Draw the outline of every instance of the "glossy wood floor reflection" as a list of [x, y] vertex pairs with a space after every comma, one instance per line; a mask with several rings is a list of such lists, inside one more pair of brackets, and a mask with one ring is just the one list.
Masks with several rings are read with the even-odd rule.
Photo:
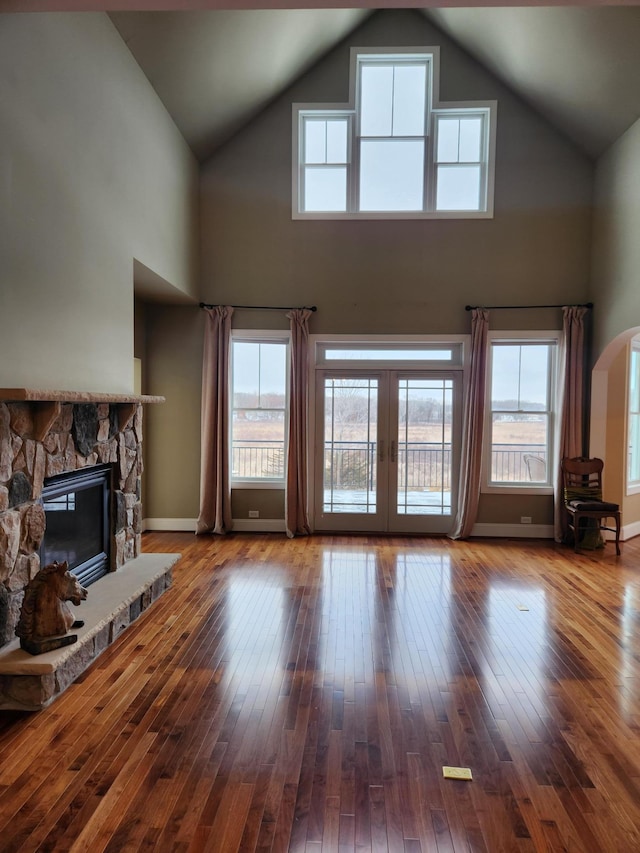
[[[635, 853], [640, 850], [640, 541], [626, 543], [618, 560], [610, 543], [604, 551], [581, 555], [548, 543], [484, 541], [457, 544], [445, 539], [320, 536], [290, 541], [275, 535], [234, 535], [225, 539], [179, 534], [147, 534], [145, 551], [183, 551], [172, 588], [50, 708], [36, 715], [0, 714], [0, 851], [13, 851], [162, 851], [369, 851], [558, 851]], [[471, 782], [443, 779], [442, 765], [471, 767]]]

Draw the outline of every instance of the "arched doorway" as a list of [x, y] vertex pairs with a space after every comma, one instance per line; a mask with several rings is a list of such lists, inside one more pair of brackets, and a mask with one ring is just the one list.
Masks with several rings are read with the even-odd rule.
[[605, 462], [604, 475], [604, 487], [607, 500], [619, 502], [622, 512], [622, 540], [640, 534], [640, 490], [627, 489], [628, 419], [628, 395], [631, 342], [640, 336], [640, 326], [635, 326], [618, 335], [605, 347], [593, 368], [591, 386], [590, 439], [590, 455], [602, 458]]

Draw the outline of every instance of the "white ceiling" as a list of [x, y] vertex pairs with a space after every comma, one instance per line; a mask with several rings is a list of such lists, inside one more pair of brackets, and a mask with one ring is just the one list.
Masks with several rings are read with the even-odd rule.
[[[215, 9], [156, 12], [112, 12], [110, 17], [198, 158], [204, 160], [373, 11], [369, 8], [240, 9]], [[640, 5], [592, 5], [588, 6], [518, 7], [506, 6], [478, 8], [424, 8], [422, 13], [482, 62], [593, 157], [597, 157], [640, 116]]]

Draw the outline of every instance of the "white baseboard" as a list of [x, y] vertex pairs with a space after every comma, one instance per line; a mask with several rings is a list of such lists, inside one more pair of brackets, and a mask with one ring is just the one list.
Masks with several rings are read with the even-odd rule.
[[233, 519], [232, 526], [232, 532], [285, 532], [286, 528], [284, 519], [255, 519]]
[[532, 524], [526, 524], [476, 523], [472, 529], [471, 536], [484, 537], [521, 538], [529, 538], [550, 539], [554, 539], [554, 529], [553, 525]]
[[197, 521], [195, 518], [147, 518], [143, 520], [143, 531], [176, 531], [180, 532], [185, 531], [195, 533]]
[[[142, 531], [196, 532], [197, 519], [193, 518], [145, 518], [143, 522]], [[233, 519], [232, 532], [286, 532], [284, 519]]]
[[[622, 541], [626, 541], [636, 536], [640, 535], [640, 521], [621, 526], [621, 535], [620, 537]], [[610, 538], [614, 538], [614, 534], [610, 534]]]
[[[473, 537], [530, 538], [553, 539], [554, 535], [553, 525], [482, 523], [474, 524], [471, 535]], [[195, 532], [197, 519], [193, 518], [145, 518], [142, 527], [143, 531], [162, 531]], [[237, 532], [286, 532], [284, 519], [233, 519], [233, 530]], [[640, 522], [635, 522], [628, 525], [624, 525], [621, 530], [621, 540], [626, 541], [640, 534]], [[613, 538], [613, 534], [607, 534], [607, 538]]]

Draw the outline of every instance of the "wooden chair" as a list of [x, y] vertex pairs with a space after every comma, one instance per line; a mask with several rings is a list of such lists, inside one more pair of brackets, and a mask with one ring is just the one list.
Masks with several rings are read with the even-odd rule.
[[[589, 529], [589, 525], [598, 532], [603, 530], [615, 532], [616, 555], [620, 555], [620, 534], [621, 518], [618, 504], [602, 501], [602, 477], [603, 461], [598, 458], [572, 458], [564, 457], [561, 462], [564, 491], [564, 501], [569, 529], [573, 531], [575, 552], [579, 550], [582, 538]], [[608, 519], [614, 519], [616, 527], [609, 527], [602, 523]]]

